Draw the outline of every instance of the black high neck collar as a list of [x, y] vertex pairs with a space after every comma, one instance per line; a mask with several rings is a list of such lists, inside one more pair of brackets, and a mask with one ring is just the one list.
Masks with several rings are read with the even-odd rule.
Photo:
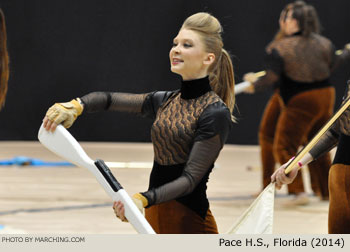
[[296, 32], [290, 35], [293, 36], [298, 36], [302, 35], [302, 31], [298, 31]]
[[185, 80], [187, 81], [182, 80], [181, 91], [181, 98], [184, 99], [193, 99], [199, 97], [212, 90], [209, 82], [209, 78], [207, 75], [206, 77], [199, 79], [189, 80]]

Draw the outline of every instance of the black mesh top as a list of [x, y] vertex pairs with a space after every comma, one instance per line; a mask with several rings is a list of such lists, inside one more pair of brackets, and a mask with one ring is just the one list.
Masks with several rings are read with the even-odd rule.
[[286, 76], [295, 81], [302, 82], [307, 82], [311, 83], [316, 81], [320, 81], [329, 78], [331, 72], [330, 70], [335, 58], [334, 48], [330, 40], [322, 36], [315, 34], [311, 34], [308, 38], [300, 35], [296, 34], [293, 36], [287, 37], [280, 40], [274, 41], [267, 46], [266, 51], [268, 55], [273, 55], [275, 54], [280, 56], [283, 62], [281, 66], [276, 66], [272, 63], [266, 65], [277, 74], [281, 74], [283, 72]]
[[187, 204], [204, 218], [208, 206], [205, 191], [209, 174], [228, 136], [229, 131], [232, 125], [231, 114], [229, 110], [217, 94], [211, 90], [208, 77], [201, 79], [182, 82], [181, 90], [173, 91], [158, 91], [145, 94], [135, 94], [99, 92], [91, 93], [80, 98], [84, 105], [84, 112], [93, 112], [105, 110], [111, 110], [129, 112], [154, 119], [151, 131], [151, 136], [154, 149], [154, 166], [151, 173], [149, 190], [142, 194], [148, 198], [149, 206], [186, 196], [182, 203]]
[[350, 58], [349, 50], [344, 49], [343, 54], [336, 56], [334, 46], [330, 40], [320, 35], [312, 33], [308, 38], [303, 36], [299, 33], [277, 40], [272, 41], [266, 48], [265, 67], [267, 74], [254, 83], [255, 91], [262, 91], [274, 84], [278, 83], [281, 90], [281, 95], [287, 103], [290, 97], [298, 93], [309, 89], [322, 87], [330, 85], [328, 79], [333, 69], [334, 69], [344, 61]]

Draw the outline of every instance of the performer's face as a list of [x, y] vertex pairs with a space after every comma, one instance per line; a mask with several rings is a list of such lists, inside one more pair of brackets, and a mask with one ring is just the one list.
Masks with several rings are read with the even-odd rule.
[[287, 12], [284, 10], [283, 10], [280, 15], [279, 21], [280, 31], [281, 29], [284, 33], [284, 28], [285, 24], [286, 14]]
[[198, 33], [188, 29], [183, 28], [179, 31], [178, 35], [174, 38], [173, 42], [173, 46], [170, 51], [169, 55], [171, 67], [171, 71], [178, 74], [182, 76], [183, 80], [188, 80], [201, 78], [207, 76], [207, 71], [209, 67], [215, 60], [215, 54], [206, 52], [204, 43], [202, 39]]
[[299, 31], [299, 26], [297, 21], [294, 17], [293, 19], [293, 11], [291, 10], [286, 11], [288, 12], [282, 12], [280, 19], [280, 27], [283, 32], [287, 35], [291, 35], [296, 32]]

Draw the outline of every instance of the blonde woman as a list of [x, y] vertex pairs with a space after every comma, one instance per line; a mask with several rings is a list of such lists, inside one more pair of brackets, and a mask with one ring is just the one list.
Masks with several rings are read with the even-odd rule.
[[2, 10], [0, 8], [0, 111], [5, 104], [5, 100], [8, 87], [9, 71], [9, 60], [7, 48], [7, 38], [6, 31], [5, 18]]
[[[77, 116], [84, 112], [93, 112], [107, 110], [130, 112], [153, 118], [154, 122], [151, 129], [151, 136], [154, 148], [154, 165], [151, 172], [148, 190], [134, 195], [134, 200], [141, 209], [145, 208], [145, 214], [147, 219], [157, 233], [218, 233], [216, 222], [210, 210], [206, 192], [209, 175], [220, 152], [226, 140], [233, 121], [232, 112], [235, 100], [234, 95], [234, 80], [232, 63], [229, 54], [224, 50], [221, 36], [222, 28], [218, 20], [208, 13], [197, 13], [187, 18], [174, 40], [169, 54], [171, 71], [182, 76], [181, 89], [174, 91], [157, 91], [145, 94], [137, 94], [94, 92], [66, 103], [57, 103], [49, 109], [44, 119], [44, 127], [48, 130], [55, 130], [56, 125], [61, 123], [66, 127], [70, 127]], [[113, 206], [116, 216], [125, 222], [124, 207], [121, 202], [115, 202]]]

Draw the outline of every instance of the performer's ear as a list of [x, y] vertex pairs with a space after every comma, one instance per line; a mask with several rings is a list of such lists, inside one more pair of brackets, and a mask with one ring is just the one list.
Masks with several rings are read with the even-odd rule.
[[213, 53], [208, 53], [203, 63], [206, 65], [212, 65], [210, 64], [214, 63], [215, 59], [215, 54]]

